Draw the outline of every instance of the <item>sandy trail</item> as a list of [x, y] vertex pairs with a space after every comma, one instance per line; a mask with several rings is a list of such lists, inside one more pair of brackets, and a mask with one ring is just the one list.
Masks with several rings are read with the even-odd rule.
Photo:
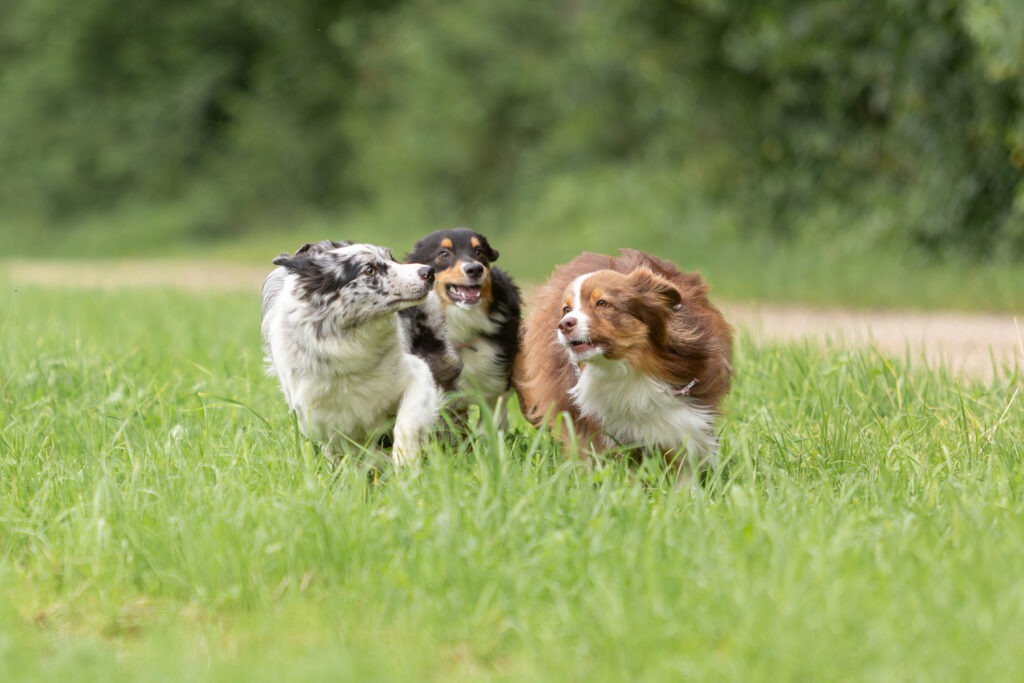
[[[1024, 315], [929, 312], [861, 311], [723, 302], [721, 306], [728, 319], [739, 328], [749, 330], [756, 339], [767, 341], [788, 341], [807, 340], [853, 346], [873, 346], [893, 357], [909, 357], [912, 362], [924, 361], [930, 368], [943, 365], [965, 376], [991, 380], [997, 368], [1024, 366]], [[27, 261], [9, 261], [0, 266], [0, 273], [6, 273], [12, 285], [111, 289], [149, 287], [172, 287], [192, 291], [252, 291], [256, 297], [268, 267], [170, 260], [71, 261]]]
[[769, 305], [749, 306], [726, 304], [721, 308], [735, 326], [750, 330], [755, 338], [772, 341], [808, 340], [855, 346], [873, 346], [892, 357], [909, 359], [911, 363], [924, 361], [929, 368], [944, 366], [962, 375], [990, 380], [1002, 369], [1024, 366], [1024, 317], [1007, 314], [984, 314], [937, 312], [855, 311], [840, 309], [815, 309]]

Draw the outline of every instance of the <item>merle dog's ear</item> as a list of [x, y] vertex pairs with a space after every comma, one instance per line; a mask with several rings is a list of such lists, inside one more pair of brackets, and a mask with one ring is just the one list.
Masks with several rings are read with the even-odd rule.
[[313, 259], [309, 255], [302, 254], [301, 250], [294, 256], [290, 256], [286, 253], [283, 253], [273, 260], [273, 265], [282, 266], [294, 273], [302, 275], [308, 275], [318, 271], [319, 269], [315, 264]]
[[305, 243], [295, 251], [295, 256], [310, 253], [320, 253], [339, 248], [350, 246], [355, 243], [350, 241], [322, 240], [315, 243]]

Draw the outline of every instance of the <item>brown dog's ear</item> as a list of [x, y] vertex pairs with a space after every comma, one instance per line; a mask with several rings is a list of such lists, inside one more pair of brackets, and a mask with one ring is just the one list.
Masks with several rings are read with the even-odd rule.
[[626, 281], [631, 295], [626, 302], [627, 310], [646, 324], [652, 343], [664, 345], [667, 340], [667, 321], [673, 316], [673, 310], [682, 300], [681, 294], [672, 283], [645, 268], [637, 268], [628, 275]]
[[648, 294], [661, 305], [672, 308], [680, 304], [682, 300], [682, 296], [677, 288], [669, 281], [645, 268], [637, 268], [630, 273], [627, 280], [636, 291]]

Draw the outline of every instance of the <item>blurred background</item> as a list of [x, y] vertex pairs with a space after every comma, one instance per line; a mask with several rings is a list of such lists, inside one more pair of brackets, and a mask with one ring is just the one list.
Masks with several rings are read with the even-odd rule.
[[[279, 252], [320, 237], [373, 240], [403, 253], [419, 235], [437, 228], [468, 224], [493, 238], [509, 270], [535, 280], [580, 251], [636, 246], [706, 270], [729, 296], [887, 304], [906, 277], [942, 272], [923, 304], [977, 305], [1006, 309], [1021, 304], [1019, 265], [1024, 257], [1024, 4], [1017, 0], [683, 0], [380, 0], [188, 0], [4, 0], [0, 5], [0, 232], [5, 256], [210, 256], [265, 264]], [[1004, 274], [985, 285], [949, 285], [960, 270], [984, 280], [993, 269]], [[820, 283], [838, 279], [838, 293], [822, 294]]]

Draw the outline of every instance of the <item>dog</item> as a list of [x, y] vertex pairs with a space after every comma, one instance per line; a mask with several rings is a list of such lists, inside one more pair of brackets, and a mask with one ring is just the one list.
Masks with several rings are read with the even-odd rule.
[[[622, 249], [618, 257], [586, 253], [559, 267], [529, 300], [530, 313], [523, 325], [523, 345], [515, 370], [515, 384], [525, 416], [536, 426], [546, 423], [553, 427], [560, 414], [567, 414], [577, 439], [591, 453], [623, 447], [636, 458], [656, 454], [682, 473], [695, 467], [702, 474], [714, 466], [718, 447], [713, 427], [722, 400], [730, 389], [732, 332], [719, 310], [708, 301], [708, 287], [697, 273], [683, 273], [670, 262], [636, 250]], [[571, 442], [572, 434], [562, 433]]]
[[[406, 261], [430, 264], [435, 268], [434, 293], [444, 314], [448, 340], [459, 355], [462, 370], [450, 388], [464, 395], [477, 396], [503, 420], [504, 406], [501, 400], [510, 388], [513, 364], [519, 347], [518, 329], [521, 321], [521, 295], [518, 288], [507, 274], [492, 265], [499, 257], [499, 252], [491, 246], [485, 236], [464, 227], [433, 232], [419, 240], [405, 257]], [[426, 357], [437, 356], [422, 344], [414, 344], [414, 351]], [[465, 410], [465, 403], [457, 400], [452, 403], [455, 413]], [[453, 363], [446, 359], [441, 365], [448, 366]]]
[[[284, 252], [272, 261], [278, 267], [270, 273], [263, 284], [261, 328], [270, 374], [277, 376], [288, 407], [296, 414], [301, 433], [319, 444], [333, 461], [346, 442], [362, 443], [385, 434], [393, 422], [393, 459], [397, 466], [416, 462], [422, 443], [438, 416], [442, 394], [428, 364], [412, 352], [408, 330], [397, 314], [400, 310], [423, 305], [434, 284], [434, 268], [427, 264], [397, 262], [389, 250], [379, 246], [327, 240], [302, 246], [291, 256]], [[439, 308], [435, 317], [439, 327], [433, 332], [443, 340], [444, 332]]]

